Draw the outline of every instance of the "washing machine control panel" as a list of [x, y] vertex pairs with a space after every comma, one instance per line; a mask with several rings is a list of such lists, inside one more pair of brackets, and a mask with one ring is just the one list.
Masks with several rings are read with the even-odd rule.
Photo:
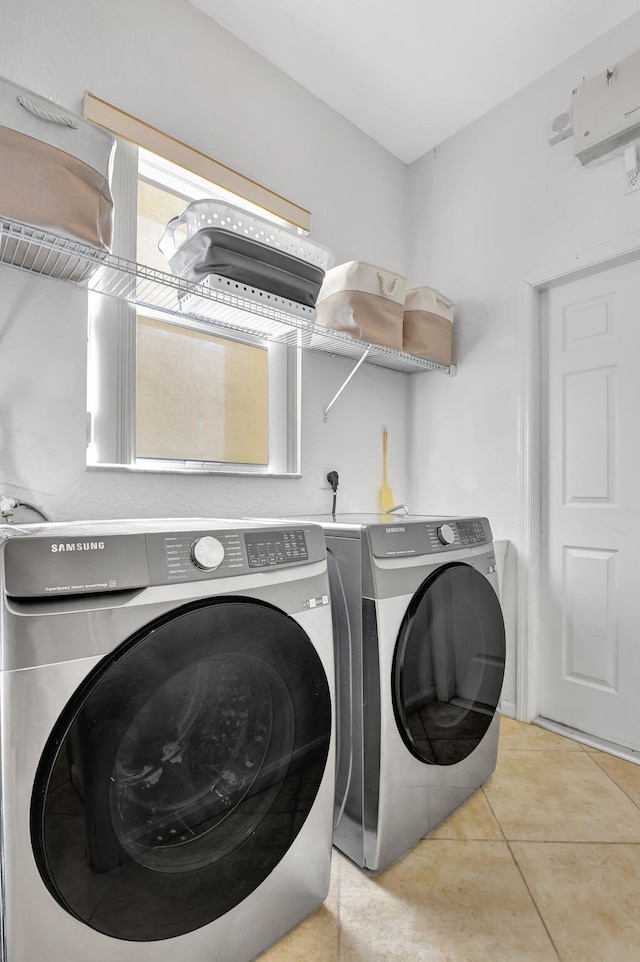
[[244, 535], [249, 567], [254, 568], [261, 568], [290, 563], [296, 561], [307, 561], [309, 557], [305, 534], [302, 528], [279, 532], [267, 531]]
[[147, 535], [147, 541], [152, 583], [168, 583], [176, 581], [191, 581], [242, 574], [254, 569], [262, 569], [310, 561], [310, 557], [305, 530], [297, 528], [287, 530], [266, 528], [253, 531], [233, 530], [210, 532], [187, 532], [183, 534]]
[[0, 586], [9, 596], [17, 598], [38, 598], [143, 589], [150, 586], [199, 581], [250, 574], [256, 571], [299, 565], [326, 559], [326, 546], [322, 528], [317, 524], [247, 528], [231, 523], [230, 528], [179, 529], [144, 532], [132, 530], [116, 534], [106, 533], [104, 527], [72, 534], [62, 533], [51, 536], [22, 536], [9, 538], [0, 548], [3, 554], [4, 583]]
[[150, 574], [152, 584], [202, 580], [224, 572], [233, 573], [229, 570], [242, 569], [243, 561], [239, 533], [234, 531], [213, 533], [188, 531], [176, 533], [162, 533], [146, 535]]

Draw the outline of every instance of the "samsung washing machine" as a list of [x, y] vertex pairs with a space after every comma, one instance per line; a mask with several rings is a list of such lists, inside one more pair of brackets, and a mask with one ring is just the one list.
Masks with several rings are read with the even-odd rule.
[[505, 638], [491, 530], [486, 518], [444, 518], [413, 516], [343, 514], [308, 518], [323, 525], [327, 545], [336, 649], [338, 753], [334, 844], [359, 866], [375, 875], [391, 865], [455, 810], [489, 778], [496, 765], [499, 728], [498, 707], [504, 672]]
[[332, 715], [334, 666], [325, 541], [320, 526], [266, 525], [200, 520], [50, 524], [0, 528], [1, 624], [1, 874], [3, 962], [55, 959], [67, 962], [249, 962], [322, 904], [329, 888], [335, 772]]

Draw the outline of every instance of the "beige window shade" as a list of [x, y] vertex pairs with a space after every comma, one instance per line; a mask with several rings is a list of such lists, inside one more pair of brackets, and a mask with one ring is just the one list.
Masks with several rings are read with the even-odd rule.
[[137, 327], [137, 402], [136, 455], [140, 458], [265, 465], [269, 462], [268, 395], [268, 356], [266, 350], [149, 318], [139, 316]]
[[[184, 211], [186, 200], [155, 185], [139, 180], [137, 196], [137, 262], [164, 272], [167, 268], [167, 259], [158, 248], [158, 242], [164, 233], [167, 222]], [[185, 227], [181, 227], [177, 232], [181, 244], [186, 237]]]
[[118, 136], [134, 143], [236, 194], [308, 232], [311, 224], [310, 212], [215, 160], [112, 105], [87, 92], [84, 98], [84, 116], [89, 120], [110, 130]]

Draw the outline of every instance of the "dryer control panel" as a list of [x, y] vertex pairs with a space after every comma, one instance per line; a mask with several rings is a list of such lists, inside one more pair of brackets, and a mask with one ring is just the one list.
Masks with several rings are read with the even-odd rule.
[[396, 523], [368, 525], [367, 530], [373, 556], [380, 558], [391, 558], [438, 553], [476, 545], [489, 544], [492, 540], [492, 535], [487, 518], [437, 519], [425, 522], [400, 519]]
[[460, 520], [456, 522], [461, 544], [465, 545], [482, 544], [491, 539], [491, 532], [488, 538], [485, 529], [485, 524], [488, 526], [486, 519], [477, 518], [477, 519]]

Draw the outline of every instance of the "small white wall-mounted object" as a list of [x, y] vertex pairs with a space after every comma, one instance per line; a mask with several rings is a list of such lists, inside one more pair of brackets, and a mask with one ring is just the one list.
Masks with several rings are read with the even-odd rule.
[[573, 131], [572, 114], [570, 108], [559, 114], [550, 121], [548, 125], [548, 141], [550, 145], [554, 145], [567, 138], [572, 135]]
[[588, 80], [573, 92], [572, 103], [574, 150], [576, 157], [585, 165], [607, 159], [621, 153], [627, 145], [640, 138], [640, 51], [622, 60], [614, 66]]
[[634, 143], [625, 148], [623, 157], [624, 161], [624, 169], [626, 180], [625, 193], [630, 193], [640, 189], [638, 144]]

